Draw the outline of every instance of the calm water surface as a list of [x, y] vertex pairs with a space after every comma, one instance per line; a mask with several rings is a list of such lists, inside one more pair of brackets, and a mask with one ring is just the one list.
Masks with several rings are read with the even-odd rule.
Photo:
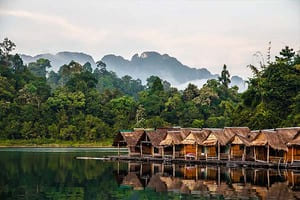
[[186, 165], [152, 164], [105, 162], [97, 160], [77, 160], [73, 157], [80, 156], [94, 156], [101, 157], [108, 155], [117, 154], [111, 149], [79, 148], [17, 148], [9, 148], [5, 149], [0, 149], [0, 199], [121, 199], [285, 199], [300, 199], [300, 171], [276, 170], [260, 170], [237, 168], [239, 169], [221, 167]]

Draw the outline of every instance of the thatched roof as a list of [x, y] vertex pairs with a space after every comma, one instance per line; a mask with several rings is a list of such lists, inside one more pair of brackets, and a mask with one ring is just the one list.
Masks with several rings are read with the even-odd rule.
[[241, 135], [236, 135], [234, 136], [233, 136], [229, 142], [230, 144], [239, 145], [243, 145], [250, 146], [251, 141], [246, 137], [244, 137]]
[[248, 135], [247, 138], [251, 141], [256, 138], [256, 137], [260, 132], [260, 130], [255, 130], [251, 131]]
[[213, 129], [209, 128], [211, 129], [203, 129], [205, 130], [209, 130], [211, 131], [208, 136], [203, 142], [202, 144], [205, 146], [213, 146], [217, 144], [218, 141], [221, 145], [226, 145], [227, 143], [231, 138], [229, 138], [223, 133], [223, 129]]
[[120, 131], [119, 131], [115, 137], [114, 136], [113, 146], [118, 146], [118, 144], [121, 146], [126, 146], [127, 144], [123, 136]]
[[282, 150], [286, 151], [288, 150], [287, 147], [284, 142], [280, 136], [276, 131], [266, 130], [261, 130], [260, 132], [254, 139], [251, 143], [250, 145], [253, 146], [265, 146], [268, 144], [274, 149], [278, 150]]
[[295, 145], [300, 146], [300, 132], [298, 132], [293, 139], [294, 140], [289, 141], [287, 144], [289, 146]]
[[235, 135], [240, 135], [246, 137], [247, 137], [250, 132], [250, 129], [247, 127], [224, 127], [224, 134], [229, 138], [233, 137]]
[[182, 144], [195, 144], [202, 145], [202, 143], [207, 137], [211, 131], [209, 130], [192, 130], [188, 136], [182, 141]]
[[291, 127], [289, 128], [276, 128], [276, 131], [280, 136], [284, 142], [285, 144], [293, 140], [297, 134], [299, 131], [300, 133], [300, 127]]
[[127, 176], [125, 176], [123, 180], [122, 185], [131, 186], [135, 189], [138, 190], [143, 189], [143, 186], [136, 174], [132, 172], [129, 172]]
[[126, 142], [127, 144], [127, 146], [136, 146], [140, 140], [142, 136], [144, 133], [143, 129], [138, 131], [130, 132], [121, 132], [121, 134]]
[[153, 146], [158, 147], [160, 146], [160, 142], [164, 140], [167, 134], [167, 132], [165, 131], [146, 131], [146, 133], [150, 141]]
[[169, 146], [174, 144], [175, 145], [181, 144], [182, 140], [186, 138], [189, 133], [187, 131], [183, 131], [179, 130], [181, 131], [168, 131], [166, 136], [164, 140], [160, 142], [160, 145], [163, 146]]

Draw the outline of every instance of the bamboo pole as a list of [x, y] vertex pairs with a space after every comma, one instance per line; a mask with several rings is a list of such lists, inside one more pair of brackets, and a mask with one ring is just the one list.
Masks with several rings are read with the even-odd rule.
[[291, 164], [293, 164], [294, 160], [294, 146], [292, 146], [292, 155]]
[[175, 177], [175, 164], [172, 164], [173, 172], [173, 177]]
[[256, 162], [256, 147], [254, 145], [254, 158]]
[[268, 143], [267, 150], [267, 163], [269, 163], [269, 145]]
[[231, 158], [231, 145], [229, 145], [229, 157], [228, 159], [230, 162]]
[[173, 143], [173, 159], [175, 159], [175, 145]]
[[118, 144], [118, 157], [120, 157], [120, 152], [119, 141]]
[[220, 143], [218, 141], [218, 160], [220, 160]]
[[246, 146], [244, 144], [244, 149], [243, 156], [242, 160], [245, 161], [246, 155]]
[[140, 152], [141, 158], [143, 156], [142, 147], [142, 143], [140, 143]]
[[195, 160], [198, 160], [198, 145], [199, 144], [195, 143], [196, 149], [196, 156]]
[[186, 161], [186, 145], [184, 145], [184, 158]]
[[162, 147], [162, 153], [161, 151], [162, 157], [163, 159], [164, 157], [164, 147]]

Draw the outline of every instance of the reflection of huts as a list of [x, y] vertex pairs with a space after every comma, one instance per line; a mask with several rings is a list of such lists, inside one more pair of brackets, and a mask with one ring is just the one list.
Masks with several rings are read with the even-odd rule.
[[183, 139], [185, 139], [188, 133], [189, 132], [183, 131], [168, 131], [166, 136], [165, 139], [160, 142], [160, 145], [163, 146], [163, 150], [162, 153], [163, 157], [169, 156], [173, 158], [173, 159], [181, 157], [185, 156], [184, 155], [184, 149], [182, 144], [181, 143]]
[[278, 133], [286, 143], [288, 147], [288, 151], [285, 156], [285, 160], [292, 163], [296, 161], [300, 161], [300, 127], [297, 127], [293, 128], [286, 128], [276, 129], [276, 130]]
[[205, 130], [209, 130], [211, 131], [208, 136], [203, 142], [202, 145], [206, 147], [205, 148], [206, 159], [219, 159], [217, 160], [224, 159], [228, 159], [229, 147], [227, 144], [228, 142], [233, 136], [231, 133], [228, 134], [223, 131], [223, 129], [203, 129]]
[[261, 130], [253, 140], [250, 145], [254, 148], [254, 153], [255, 161], [274, 162], [284, 161], [284, 156], [288, 149], [281, 137], [275, 132], [277, 131], [267, 130]]
[[160, 177], [161, 181], [163, 181], [167, 187], [167, 190], [170, 191], [176, 192], [179, 193], [181, 189], [182, 185], [181, 179], [180, 178], [170, 177], [169, 176], [167, 177], [162, 176]]
[[120, 131], [115, 138], [113, 144], [113, 146], [117, 146], [118, 148], [122, 146], [127, 146], [129, 154], [129, 156], [140, 156], [141, 154], [139, 143], [142, 136], [144, 132], [143, 130], [131, 131], [127, 131], [127, 130], [125, 131]]
[[207, 137], [211, 131], [209, 130], [192, 130], [188, 136], [182, 141], [182, 143], [184, 146], [184, 152], [185, 158], [204, 159], [205, 159], [204, 148], [202, 144], [202, 143]]
[[142, 184], [140, 180], [136, 174], [131, 172], [129, 172], [127, 176], [125, 176], [121, 185], [133, 187], [134, 190], [142, 190], [144, 189]]
[[157, 175], [152, 175], [152, 176], [147, 186], [149, 188], [153, 189], [157, 192], [163, 192], [167, 191], [167, 187], [165, 183], [160, 179], [160, 175], [159, 175], [155, 174]]

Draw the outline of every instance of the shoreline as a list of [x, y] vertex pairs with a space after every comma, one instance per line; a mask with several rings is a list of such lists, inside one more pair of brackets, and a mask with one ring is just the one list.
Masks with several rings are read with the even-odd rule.
[[0, 148], [116, 148], [112, 146], [112, 139], [108, 139], [101, 141], [92, 142], [78, 141], [67, 141], [57, 140], [41, 139], [37, 139], [33, 140], [0, 140]]

